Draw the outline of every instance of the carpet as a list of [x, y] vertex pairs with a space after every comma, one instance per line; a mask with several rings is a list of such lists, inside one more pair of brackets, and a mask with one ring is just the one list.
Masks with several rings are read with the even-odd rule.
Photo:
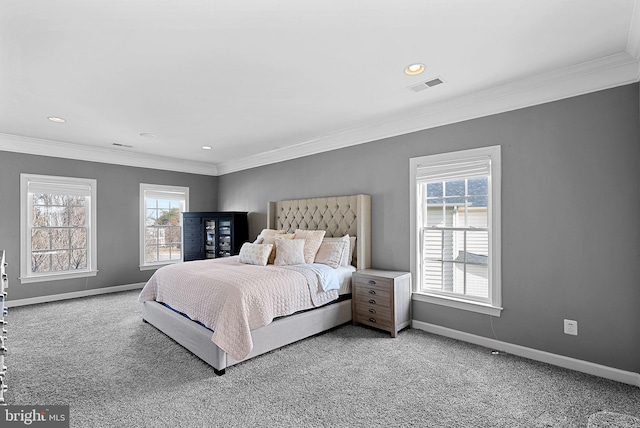
[[640, 419], [632, 416], [613, 412], [606, 412], [602, 411], [589, 416], [588, 421], [588, 428], [607, 428], [611, 427], [622, 428], [640, 428]]
[[136, 291], [132, 291], [9, 309], [8, 404], [70, 404], [71, 427], [408, 427], [606, 427], [625, 420], [611, 416], [615, 413], [632, 421], [640, 417], [640, 388], [506, 354], [493, 355], [489, 349], [412, 329], [403, 330], [394, 340], [387, 333], [363, 327], [346, 325], [228, 368], [224, 376], [217, 377], [211, 368], [149, 324], [142, 323]]

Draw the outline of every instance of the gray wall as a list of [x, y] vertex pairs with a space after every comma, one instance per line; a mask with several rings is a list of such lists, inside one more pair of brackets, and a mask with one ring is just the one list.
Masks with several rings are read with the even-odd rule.
[[[500, 144], [502, 148], [503, 177], [502, 190], [502, 238], [503, 312], [501, 318], [493, 318], [494, 336], [488, 316], [420, 302], [413, 302], [413, 319], [503, 341], [635, 372], [640, 372], [640, 229], [637, 222], [640, 212], [639, 87], [634, 84], [569, 99], [409, 134], [219, 177], [219, 209], [250, 211], [250, 236], [255, 236], [265, 225], [267, 201], [280, 199], [363, 193], [372, 194], [372, 261], [373, 267], [409, 271], [409, 158], [418, 156]], [[578, 320], [579, 336], [563, 335], [564, 318]]]
[[[187, 186], [190, 190], [190, 211], [208, 211], [217, 209], [217, 177], [122, 166], [0, 151], [0, 242], [0, 248], [6, 250], [10, 283], [8, 300], [27, 298], [142, 282], [146, 281], [154, 271], [139, 271], [139, 183]], [[37, 283], [21, 284], [19, 280], [20, 222], [20, 173], [28, 173], [97, 179], [97, 265], [99, 272], [95, 277]]]

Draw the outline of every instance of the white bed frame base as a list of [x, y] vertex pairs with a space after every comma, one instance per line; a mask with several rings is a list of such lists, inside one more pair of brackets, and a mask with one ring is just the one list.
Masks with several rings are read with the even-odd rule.
[[[253, 349], [247, 357], [241, 360], [236, 360], [213, 343], [211, 330], [177, 313], [155, 301], [147, 301], [142, 304], [142, 318], [213, 367], [216, 374], [223, 375], [226, 368], [249, 359], [349, 322], [352, 320], [352, 301], [349, 299], [312, 310], [277, 319], [268, 325], [252, 331]], [[327, 236], [342, 236], [347, 233], [357, 236], [356, 245], [357, 270], [369, 268], [371, 257], [370, 251], [371, 227], [371, 199], [369, 195], [348, 196], [271, 202], [268, 207], [268, 227], [282, 228], [283, 224], [278, 219], [278, 213], [298, 207], [339, 206], [335, 218], [342, 218], [345, 208], [351, 211], [355, 218], [355, 222], [336, 226], [333, 222], [329, 227], [324, 220], [332, 220], [325, 214], [323, 218], [317, 225], [312, 221], [290, 224], [287, 220], [284, 226], [291, 233], [295, 228], [306, 229], [320, 229], [327, 230]]]

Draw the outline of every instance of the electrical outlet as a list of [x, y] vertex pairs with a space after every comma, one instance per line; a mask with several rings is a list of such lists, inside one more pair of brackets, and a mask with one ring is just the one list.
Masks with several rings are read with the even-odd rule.
[[564, 322], [564, 333], [570, 335], [578, 335], [578, 325], [577, 321], [565, 319]]

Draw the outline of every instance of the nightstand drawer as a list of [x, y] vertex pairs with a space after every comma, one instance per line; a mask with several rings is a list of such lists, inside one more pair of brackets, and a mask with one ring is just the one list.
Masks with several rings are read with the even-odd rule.
[[393, 282], [391, 279], [383, 278], [377, 278], [370, 277], [356, 276], [355, 280], [356, 286], [370, 287], [375, 287], [382, 288], [388, 290], [393, 286]]
[[381, 302], [391, 302], [391, 292], [388, 287], [376, 286], [368, 285], [356, 284], [356, 297], [363, 296], [375, 299]]
[[363, 304], [360, 302], [358, 302], [356, 313], [356, 316], [361, 317], [367, 318], [372, 317], [389, 320], [391, 319], [391, 308], [374, 305]]
[[383, 329], [389, 329], [391, 326], [391, 320], [390, 316], [384, 316], [380, 314], [369, 314], [362, 312], [356, 313], [355, 321], [364, 324]]
[[358, 306], [366, 307], [387, 308], [391, 308], [391, 300], [389, 295], [385, 298], [379, 295], [373, 296], [366, 294], [356, 294], [355, 300]]

